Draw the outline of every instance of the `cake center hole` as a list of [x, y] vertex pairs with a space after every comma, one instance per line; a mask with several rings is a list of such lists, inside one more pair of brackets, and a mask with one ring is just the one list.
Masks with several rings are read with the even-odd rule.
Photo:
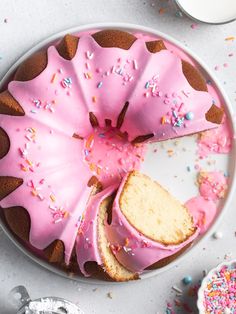
[[104, 188], [112, 184], [119, 182], [127, 172], [135, 169], [139, 169], [140, 165], [144, 158], [145, 150], [145, 144], [134, 145], [129, 142], [127, 135], [122, 133], [116, 128], [109, 126], [103, 128], [97, 127], [93, 131], [88, 137], [84, 139], [84, 157], [91, 171], [99, 180], [103, 185]]

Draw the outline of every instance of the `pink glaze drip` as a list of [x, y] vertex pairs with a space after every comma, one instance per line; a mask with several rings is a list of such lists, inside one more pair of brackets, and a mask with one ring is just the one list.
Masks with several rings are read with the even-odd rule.
[[[98, 119], [100, 127], [105, 127], [105, 118], [112, 120], [112, 126], [116, 126], [118, 116], [124, 105], [128, 100], [129, 106], [121, 131], [129, 133], [129, 141], [140, 135], [154, 133], [154, 140], [162, 140], [193, 133], [215, 127], [215, 125], [205, 120], [205, 114], [212, 104], [212, 98], [209, 93], [195, 91], [189, 84], [183, 74], [180, 58], [167, 50], [153, 55], [147, 51], [144, 40], [138, 39], [128, 51], [117, 48], [101, 48], [90, 35], [81, 36], [75, 57], [70, 61], [63, 59], [54, 46], [48, 47], [48, 64], [45, 70], [34, 79], [24, 82], [13, 81], [9, 83], [8, 90], [21, 105], [25, 112], [25, 117], [16, 117], [0, 116], [0, 125], [8, 134], [11, 141], [10, 151], [0, 162], [0, 172], [2, 176], [12, 176], [23, 178], [24, 184], [0, 202], [1, 207], [20, 206], [26, 207], [31, 219], [30, 243], [38, 249], [43, 249], [56, 239], [61, 239], [65, 245], [65, 259], [68, 264], [79, 226], [91, 191], [86, 185], [93, 172], [84, 161], [84, 142], [71, 137], [74, 133], [87, 138], [93, 131], [89, 121], [89, 112], [93, 112]], [[160, 245], [162, 253], [166, 256], [182, 246], [165, 248]], [[150, 258], [147, 262], [143, 261], [136, 267], [140, 270], [150, 263]], [[193, 112], [193, 120], [185, 120], [186, 112]], [[36, 135], [30, 131], [25, 130], [29, 128], [36, 128]], [[137, 254], [143, 250], [137, 247]], [[136, 159], [135, 168], [140, 163]], [[105, 185], [112, 183], [105, 180]], [[178, 126], [178, 118], [182, 121]]]
[[91, 198], [85, 213], [84, 218], [82, 222], [79, 230], [79, 234], [77, 238], [76, 244], [76, 248], [77, 260], [81, 271], [85, 276], [89, 276], [84, 267], [85, 263], [89, 261], [95, 261], [99, 265], [103, 264], [102, 263], [97, 241], [98, 237], [97, 232], [97, 218], [99, 211], [99, 207], [102, 201], [112, 194], [117, 189], [117, 185], [113, 185], [104, 190]]
[[199, 189], [200, 195], [206, 199], [214, 201], [216, 201], [219, 199], [224, 198], [228, 186], [227, 185], [227, 179], [224, 175], [224, 174], [220, 172], [215, 171], [213, 172], [200, 172], [199, 175], [198, 179]]
[[216, 216], [217, 208], [216, 204], [211, 200], [208, 200], [201, 196], [197, 196], [192, 198], [185, 203], [185, 205], [193, 216], [194, 222], [199, 228], [200, 230], [200, 234], [204, 234], [208, 229]]
[[144, 144], [136, 145], [135, 146], [130, 143], [125, 136], [120, 133], [115, 129], [109, 128], [97, 128], [85, 139], [84, 152], [85, 160], [87, 161], [90, 168], [94, 175], [96, 175], [99, 180], [102, 184], [104, 188], [120, 181], [126, 173], [134, 169], [139, 169], [140, 165], [144, 158], [146, 147]]
[[[229, 153], [232, 147], [232, 141], [233, 137], [228, 118], [225, 116], [221, 125], [214, 129], [210, 130], [204, 132], [199, 135], [198, 144], [198, 154], [201, 159], [207, 157], [208, 155], [217, 153], [218, 154], [225, 154]], [[208, 89], [212, 96], [213, 96], [215, 104], [220, 107], [221, 105], [221, 101], [216, 91], [212, 86], [208, 86]]]
[[151, 240], [143, 235], [131, 226], [120, 210], [119, 201], [120, 196], [127, 178], [127, 175], [123, 180], [119, 188], [113, 204], [112, 215], [112, 221], [110, 225], [106, 224], [106, 231], [108, 239], [111, 245], [112, 250], [119, 262], [131, 271], [140, 273], [153, 264], [169, 256], [174, 254], [193, 241], [199, 235], [199, 229], [197, 228], [194, 234], [181, 244], [177, 245], [165, 245]]

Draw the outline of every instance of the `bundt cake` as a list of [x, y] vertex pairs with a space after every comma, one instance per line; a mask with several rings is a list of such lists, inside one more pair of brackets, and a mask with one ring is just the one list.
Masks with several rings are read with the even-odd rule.
[[[167, 263], [168, 257], [190, 243], [197, 234], [191, 218], [185, 208], [175, 200], [161, 187], [144, 176], [133, 172], [119, 185], [126, 172], [132, 170], [125, 167], [121, 157], [118, 161], [114, 157], [110, 160], [118, 170], [115, 175], [110, 173], [115, 186], [109, 186], [104, 190], [104, 178], [98, 165], [89, 163], [86, 157], [90, 154], [95, 130], [101, 130], [99, 137], [104, 138], [104, 129], [111, 128], [116, 130], [118, 138], [126, 138], [134, 149], [143, 142], [159, 141], [191, 134], [216, 127], [222, 120], [223, 110], [215, 105], [209, 92], [204, 78], [196, 67], [169, 51], [162, 40], [147, 41], [130, 33], [118, 30], [103, 30], [81, 35], [67, 35], [57, 44], [34, 54], [19, 66], [7, 88], [0, 93], [0, 211], [2, 219], [17, 238], [34, 253], [53, 264], [73, 272], [79, 272], [78, 264], [82, 273], [88, 275], [84, 265], [92, 261], [100, 265], [110, 277], [116, 280], [126, 280], [138, 278], [141, 271], [158, 261]], [[117, 250], [117, 245], [124, 245], [122, 241], [131, 233], [135, 235], [137, 253], [133, 254], [130, 248], [131, 243], [125, 243], [126, 250]], [[91, 246], [86, 239], [86, 233], [92, 234], [97, 245], [93, 253], [85, 250]], [[132, 147], [128, 158], [133, 168], [138, 168], [138, 162], [132, 160]], [[145, 255], [149, 256], [148, 261], [142, 258], [143, 250], [138, 252], [140, 245], [144, 245]], [[110, 224], [105, 222], [108, 208], [110, 208], [111, 218]], [[116, 219], [121, 219], [122, 225], [116, 228]], [[141, 163], [142, 157], [135, 151], [135, 156]], [[104, 154], [104, 160], [110, 158], [108, 154]], [[134, 209], [139, 198], [140, 204]], [[121, 146], [116, 150], [123, 151]]]

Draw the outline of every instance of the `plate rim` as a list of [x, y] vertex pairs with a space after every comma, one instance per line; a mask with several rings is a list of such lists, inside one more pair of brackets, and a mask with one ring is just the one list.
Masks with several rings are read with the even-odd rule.
[[[236, 156], [236, 127], [233, 119], [234, 111], [229, 98], [218, 80], [206, 64], [193, 51], [171, 36], [153, 28], [131, 23], [119, 23], [108, 22], [104, 23], [100, 23], [84, 24], [79, 26], [75, 26], [59, 32], [57, 32], [44, 39], [29, 49], [18, 58], [17, 61], [12, 64], [0, 81], [0, 89], [1, 89], [20, 64], [36, 51], [52, 42], [57, 40], [68, 33], [74, 33], [98, 29], [98, 30], [111, 28], [116, 29], [120, 29], [133, 32], [138, 31], [160, 37], [175, 45], [189, 55], [204, 70], [214, 83], [224, 102], [227, 110], [227, 115], [230, 121], [230, 126], [233, 134], [231, 155]], [[163, 267], [155, 270], [151, 270], [140, 275], [140, 280], [151, 278], [163, 273], [169, 269], [175, 268], [177, 264], [183, 262], [183, 259], [190, 255], [190, 252], [197, 249], [204, 240], [209, 239], [209, 236], [216, 230], [224, 215], [227, 211], [231, 203], [236, 184], [236, 158], [234, 158], [232, 166], [232, 173], [229, 180], [231, 180], [227, 195], [222, 208], [216, 219], [216, 220], [203, 236], [197, 242], [178, 257], [174, 261]], [[110, 282], [91, 278], [76, 276], [72, 277], [62, 270], [60, 270], [37, 257], [32, 253], [30, 252], [19, 242], [17, 240], [0, 219], [0, 226], [9, 239], [29, 258], [45, 269], [66, 278], [89, 284], [110, 285], [116, 284], [117, 285], [139, 282], [139, 280], [135, 281], [121, 282]]]

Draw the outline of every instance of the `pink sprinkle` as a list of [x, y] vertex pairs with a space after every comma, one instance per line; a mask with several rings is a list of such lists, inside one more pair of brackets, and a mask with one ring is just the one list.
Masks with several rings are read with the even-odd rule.
[[215, 71], [218, 71], [219, 70], [219, 66], [217, 64], [214, 68]]
[[137, 61], [135, 58], [133, 61], [133, 65], [135, 70], [138, 70], [138, 66]]
[[43, 184], [45, 181], [45, 179], [42, 179], [38, 182], [41, 184]]
[[224, 67], [228, 67], [228, 63], [224, 63], [223, 65]]
[[198, 26], [198, 24], [191, 24], [191, 27], [192, 29], [196, 29]]
[[233, 55], [235, 54], [231, 53], [227, 55], [230, 57], [235, 56]]

